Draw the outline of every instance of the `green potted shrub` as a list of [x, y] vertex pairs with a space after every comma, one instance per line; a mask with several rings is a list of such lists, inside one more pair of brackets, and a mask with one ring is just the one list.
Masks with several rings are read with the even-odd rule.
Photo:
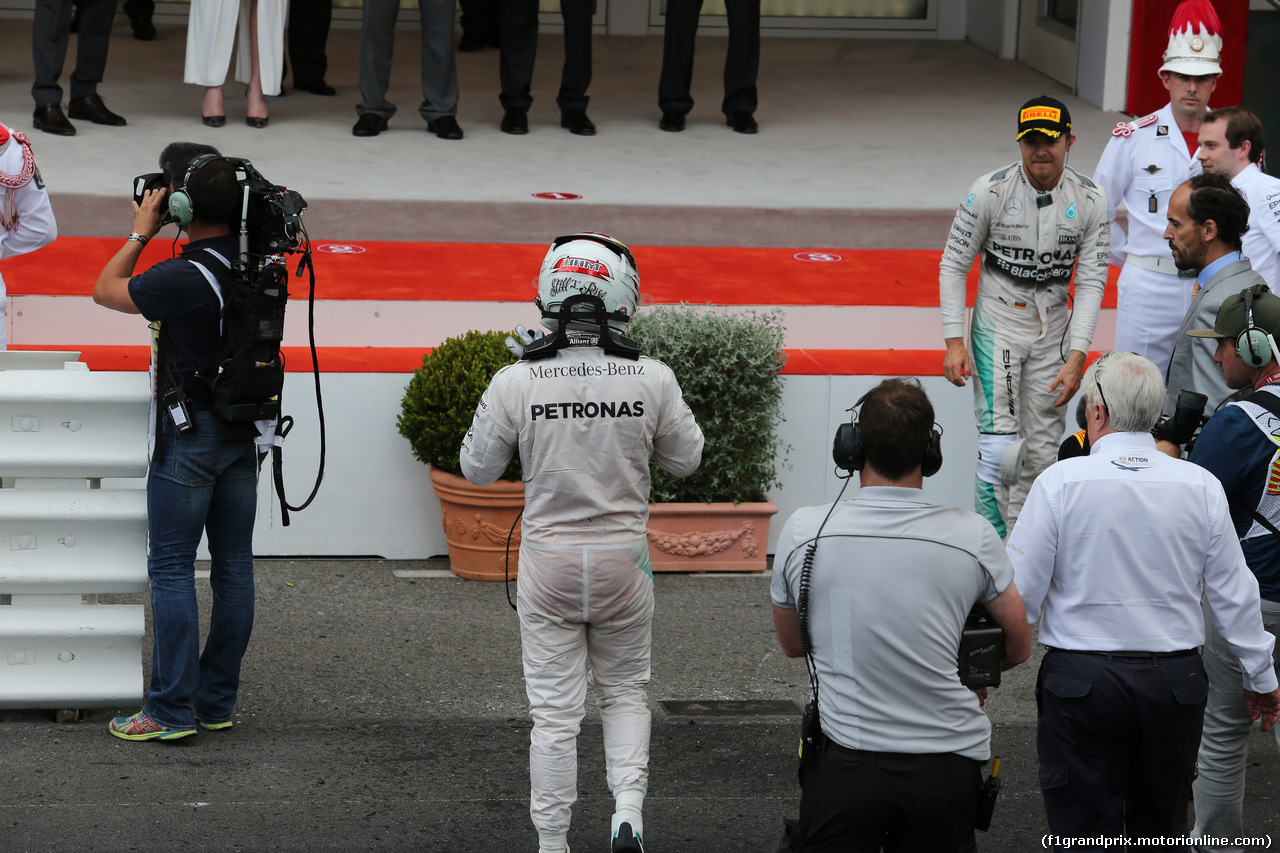
[[764, 571], [770, 519], [778, 510], [765, 493], [778, 485], [777, 466], [784, 463], [790, 448], [778, 437], [783, 386], [780, 373], [785, 363], [783, 312], [731, 314], [705, 307], [683, 305], [650, 308], [639, 314], [628, 330], [647, 356], [666, 362], [675, 374], [706, 439], [700, 468], [688, 478], [675, 478], [653, 465], [649, 531], [651, 565], [655, 571]]
[[426, 355], [405, 390], [396, 428], [409, 442], [414, 456], [428, 466], [433, 489], [440, 501], [451, 569], [457, 576], [477, 580], [503, 580], [507, 575], [507, 537], [511, 536], [510, 577], [516, 577], [520, 531], [511, 529], [525, 501], [519, 457], [515, 456], [500, 481], [485, 487], [472, 486], [461, 474], [459, 449], [481, 397], [495, 372], [516, 360], [503, 343], [509, 332], [471, 331], [459, 337], [450, 338]]

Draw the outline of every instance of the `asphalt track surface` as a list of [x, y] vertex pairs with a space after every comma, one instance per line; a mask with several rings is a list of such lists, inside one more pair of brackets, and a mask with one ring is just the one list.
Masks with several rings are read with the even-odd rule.
[[[518, 628], [501, 586], [439, 576], [446, 562], [260, 560], [257, 565], [257, 614], [233, 729], [168, 742], [125, 742], [107, 734], [110, 716], [135, 712], [138, 706], [92, 710], [80, 724], [56, 724], [48, 712], [0, 710], [0, 851], [418, 851], [460, 853], [537, 850], [528, 814], [528, 722], [520, 667]], [[773, 852], [785, 818], [799, 812], [794, 759], [799, 717], [788, 715], [687, 717], [668, 714], [659, 703], [672, 700], [804, 700], [806, 688], [803, 663], [783, 657], [774, 639], [766, 576], [658, 575], [650, 704], [653, 709], [650, 791], [645, 811], [647, 849], [653, 853]], [[1012, 671], [988, 702], [1005, 783], [990, 833], [978, 834], [982, 853], [1031, 853], [1047, 830], [1036, 782], [1032, 686], [1038, 651], [1031, 663]], [[600, 727], [592, 695], [579, 741], [579, 795], [569, 839], [573, 853], [605, 853], [612, 803], [604, 781]], [[1280, 764], [1273, 739], [1255, 732], [1248, 778], [1245, 831], [1280, 836]], [[208, 582], [198, 581], [203, 615], [208, 613]], [[405, 570], [428, 571], [432, 577], [403, 577]], [[142, 596], [115, 596], [113, 602], [139, 601]]]

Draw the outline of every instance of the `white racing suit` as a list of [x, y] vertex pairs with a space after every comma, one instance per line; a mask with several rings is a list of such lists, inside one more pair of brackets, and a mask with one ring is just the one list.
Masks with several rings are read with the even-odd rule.
[[[1114, 129], [1092, 179], [1103, 188], [1112, 206], [1111, 263], [1123, 267], [1118, 282], [1115, 349], [1135, 352], [1152, 360], [1163, 373], [1167, 370], [1178, 331], [1191, 300], [1194, 272], [1180, 276], [1163, 233], [1167, 225], [1168, 202], [1175, 188], [1202, 170], [1199, 162], [1189, 150], [1168, 103], [1161, 110], [1131, 122], [1122, 122]], [[1114, 222], [1114, 210], [1122, 201], [1127, 211], [1128, 234]]]
[[[940, 293], [944, 338], [964, 337], [967, 275], [977, 255], [982, 257], [970, 337], [979, 450], [975, 487], [975, 507], [1004, 536], [1011, 530], [1035, 477], [1055, 460], [1067, 407], [1055, 409], [1054, 402], [1062, 390], [1048, 390], [1072, 349], [1088, 354], [1105, 285], [1109, 254], [1109, 224], [1105, 192], [1067, 166], [1053, 191], [1040, 194], [1027, 183], [1018, 162], [976, 180], [957, 212], [940, 265]], [[1001, 466], [1018, 438], [1026, 439], [1026, 461], [1015, 483], [1001, 483]], [[1074, 315], [1068, 311], [1069, 288], [1074, 273], [1075, 290]]]
[[461, 468], [471, 483], [486, 484], [497, 480], [518, 448], [524, 474], [525, 502], [519, 563], [518, 603], [526, 684], [533, 724], [530, 749], [531, 817], [539, 832], [567, 831], [577, 788], [576, 737], [583, 717], [588, 675], [599, 691], [608, 784], [613, 792], [647, 787], [650, 716], [644, 691], [649, 679], [653, 589], [646, 537], [651, 458], [673, 475], [688, 476], [700, 463], [704, 439], [669, 367], [644, 356], [635, 361], [611, 355], [596, 347], [573, 347], [543, 359], [520, 362], [498, 371], [482, 398], [461, 449]]

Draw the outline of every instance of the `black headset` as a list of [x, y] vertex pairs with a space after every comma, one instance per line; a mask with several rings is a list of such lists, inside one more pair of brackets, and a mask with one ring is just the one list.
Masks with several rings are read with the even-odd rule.
[[1270, 291], [1266, 284], [1252, 286], [1242, 291], [1245, 309], [1246, 327], [1237, 337], [1236, 344], [1240, 358], [1247, 367], [1258, 369], [1263, 367], [1276, 355], [1274, 341], [1270, 333], [1255, 326], [1253, 316], [1253, 302], [1255, 298]]
[[[865, 466], [866, 460], [857, 412], [871, 392], [869, 392], [858, 399], [854, 406], [849, 411], [854, 413], [850, 422], [840, 424], [835, 435], [833, 445], [833, 460], [839, 468], [851, 473], [859, 471]], [[931, 429], [921, 462], [921, 472], [924, 477], [931, 477], [940, 470], [943, 460], [941, 445], [942, 429], [936, 422]]]
[[223, 159], [227, 159], [217, 154], [207, 153], [196, 157], [191, 161], [185, 174], [180, 188], [171, 193], [168, 202], [169, 215], [181, 226], [185, 227], [191, 224], [195, 216], [195, 206], [188, 189], [189, 182], [192, 176], [196, 171], [212, 161]]

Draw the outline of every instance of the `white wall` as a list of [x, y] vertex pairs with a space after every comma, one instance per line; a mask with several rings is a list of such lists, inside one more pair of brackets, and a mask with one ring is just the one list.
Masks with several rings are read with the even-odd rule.
[[1017, 54], [1018, 0], [967, 0], [965, 20], [965, 35], [970, 42], [1001, 59], [1015, 59]]
[[[322, 377], [329, 442], [325, 477], [315, 503], [304, 512], [291, 514], [291, 526], [283, 527], [267, 467], [261, 478], [254, 553], [264, 556], [379, 555], [391, 559], [419, 559], [446, 553], [438, 503], [431, 490], [425, 466], [413, 459], [407, 441], [396, 432], [395, 421], [409, 374], [333, 374]], [[865, 376], [786, 376], [782, 436], [791, 447], [790, 466], [779, 471], [782, 487], [769, 494], [780, 510], [770, 528], [769, 551], [773, 551], [782, 522], [796, 507], [833, 500], [843, 483], [834, 476], [830, 452], [836, 427], [850, 417], [845, 410], [882, 378]], [[940, 473], [926, 481], [926, 493], [934, 500], [968, 508], [972, 506], [974, 460], [977, 449], [970, 388], [956, 388], [939, 377], [922, 378], [944, 432], [943, 447], [945, 463]], [[290, 503], [299, 504], [308, 494], [315, 474], [318, 449], [318, 432], [311, 378], [302, 374], [288, 374], [283, 408], [298, 421], [285, 446], [285, 481]]]

